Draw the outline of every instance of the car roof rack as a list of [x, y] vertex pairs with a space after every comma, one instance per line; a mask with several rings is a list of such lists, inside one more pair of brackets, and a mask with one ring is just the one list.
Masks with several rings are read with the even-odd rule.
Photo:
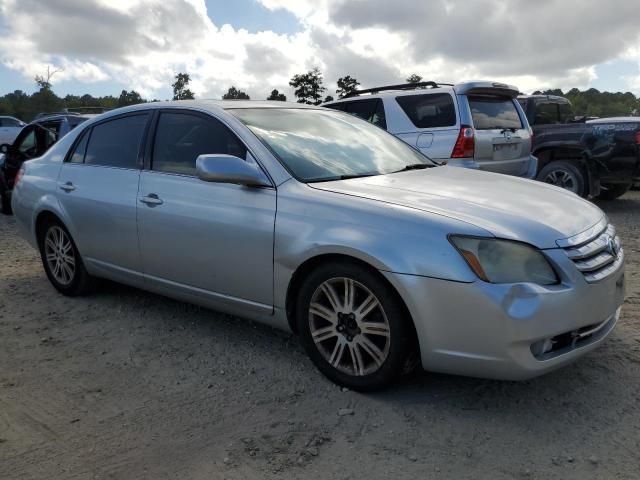
[[346, 95], [341, 98], [346, 98], [368, 93], [373, 94], [383, 91], [402, 90], [409, 90], [425, 88], [429, 87], [432, 88], [437, 88], [441, 86], [453, 86], [453, 84], [445, 83], [437, 83], [433, 81], [424, 81], [422, 82], [401, 84], [384, 86], [361, 90], [357, 90]]

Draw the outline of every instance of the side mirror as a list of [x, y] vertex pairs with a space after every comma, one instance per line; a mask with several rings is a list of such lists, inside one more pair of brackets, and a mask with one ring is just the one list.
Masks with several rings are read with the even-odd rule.
[[9, 151], [11, 147], [11, 145], [6, 143], [1, 145], [0, 146], [0, 153], [3, 154], [7, 154]]
[[206, 182], [227, 183], [260, 187], [271, 186], [270, 182], [263, 172], [256, 166], [236, 156], [221, 154], [205, 154], [199, 156], [196, 160], [196, 174], [198, 178]]

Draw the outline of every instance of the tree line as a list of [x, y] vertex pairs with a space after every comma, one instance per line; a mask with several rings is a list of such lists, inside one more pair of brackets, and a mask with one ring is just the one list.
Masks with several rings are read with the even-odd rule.
[[[35, 76], [37, 91], [30, 95], [19, 89], [0, 97], [0, 115], [11, 115], [29, 122], [41, 112], [55, 112], [67, 109], [99, 107], [110, 109], [152, 101], [158, 101], [145, 99], [135, 90], [122, 90], [119, 96], [107, 96], [97, 97], [87, 94], [81, 96], [75, 95], [57, 96], [52, 89], [51, 77], [58, 72], [47, 69], [47, 76]], [[640, 99], [630, 92], [601, 92], [594, 88], [583, 91], [573, 88], [565, 93], [559, 89], [555, 89], [533, 92], [537, 94], [543, 94], [564, 96], [572, 102], [576, 115], [601, 117], [635, 115], [640, 115]], [[294, 75], [289, 82], [294, 91], [295, 100], [300, 103], [316, 105], [334, 100], [334, 95], [325, 95], [327, 91], [322, 74], [318, 68], [313, 68], [307, 72]], [[194, 99], [195, 95], [189, 87], [190, 75], [182, 72], [175, 75], [175, 81], [172, 85], [174, 100]], [[338, 79], [335, 94], [338, 99], [357, 92], [360, 83], [356, 78], [347, 75]], [[249, 94], [232, 85], [222, 97], [224, 99], [250, 99]], [[286, 95], [274, 89], [266, 99], [274, 101], [287, 101]], [[404, 80], [408, 83], [420, 83], [422, 79], [421, 75], [413, 74]]]

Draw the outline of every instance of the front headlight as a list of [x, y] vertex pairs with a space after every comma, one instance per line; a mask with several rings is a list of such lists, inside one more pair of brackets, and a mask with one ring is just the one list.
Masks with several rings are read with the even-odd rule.
[[514, 241], [484, 238], [457, 236], [450, 236], [450, 239], [472, 269], [482, 280], [493, 283], [507, 283], [530, 282], [543, 285], [548, 285], [558, 283], [558, 279], [552, 267], [540, 251], [533, 247], [526, 244]]

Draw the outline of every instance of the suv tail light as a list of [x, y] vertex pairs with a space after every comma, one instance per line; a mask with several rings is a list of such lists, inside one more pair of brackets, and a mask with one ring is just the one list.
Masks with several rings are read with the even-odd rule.
[[469, 126], [462, 125], [457, 139], [455, 145], [451, 154], [451, 158], [465, 158], [474, 156], [475, 148], [475, 136], [473, 128]]
[[637, 133], [636, 131], [635, 137], [635, 141], [636, 145], [640, 145], [640, 131], [638, 131]]
[[18, 171], [15, 176], [13, 184], [13, 185], [14, 190], [17, 186], [22, 177], [23, 177], [25, 169], [24, 164]]

